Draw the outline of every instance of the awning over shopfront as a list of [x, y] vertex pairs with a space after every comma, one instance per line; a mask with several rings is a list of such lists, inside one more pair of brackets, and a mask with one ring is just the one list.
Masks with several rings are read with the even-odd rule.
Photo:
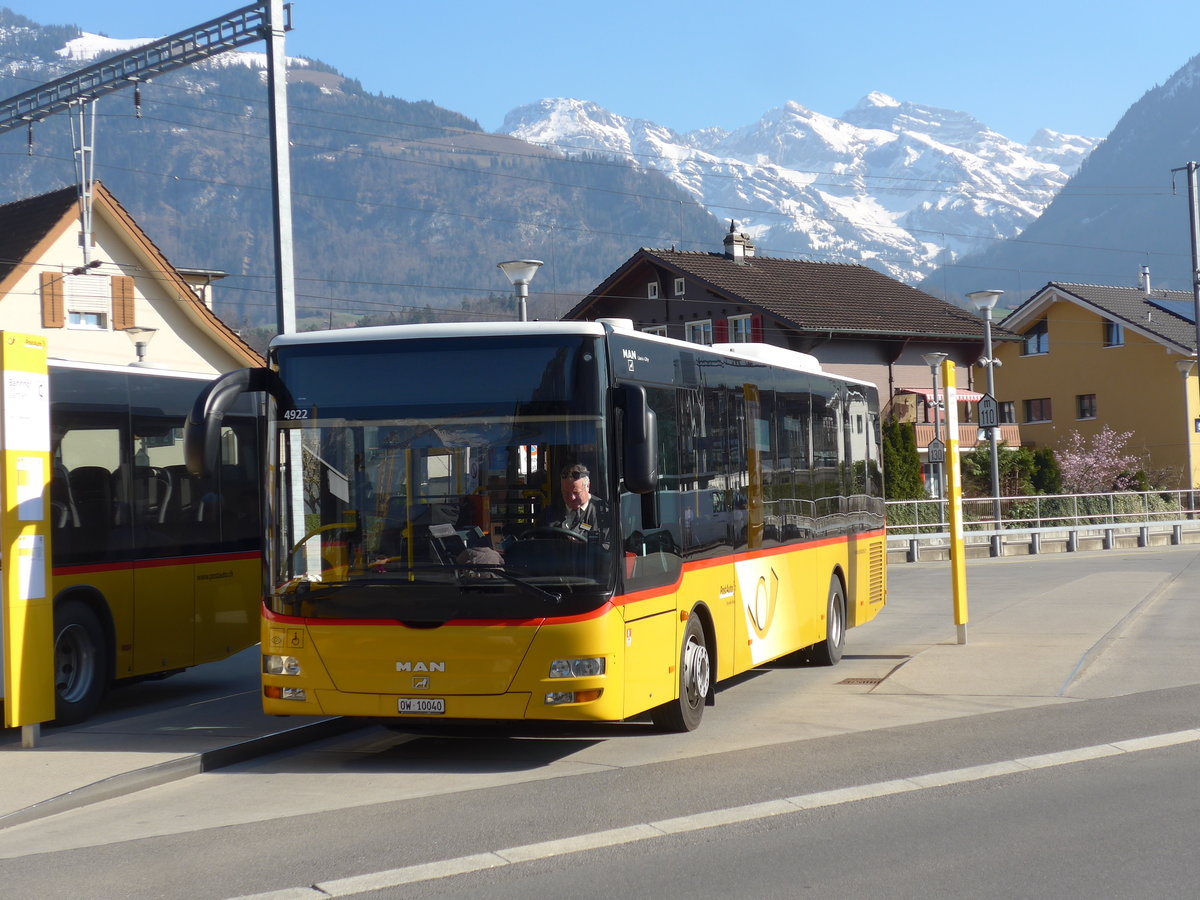
[[[919, 395], [928, 403], [931, 399], [934, 393], [932, 387], [921, 388], [917, 387], [905, 387], [897, 389], [897, 393], [909, 393]], [[982, 398], [983, 394], [975, 391], [960, 389], [956, 389], [956, 397], [958, 402], [977, 402]], [[938, 391], [937, 401], [941, 403], [944, 393], [944, 388]]]

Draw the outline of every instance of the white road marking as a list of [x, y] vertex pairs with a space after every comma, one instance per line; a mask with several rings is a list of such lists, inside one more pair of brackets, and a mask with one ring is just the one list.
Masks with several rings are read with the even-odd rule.
[[239, 897], [231, 900], [321, 900], [332, 897], [342, 897], [542, 859], [767, 818], [773, 816], [979, 780], [1200, 741], [1198, 728], [963, 768], [715, 810], [433, 862], [333, 880], [306, 887], [298, 887]]

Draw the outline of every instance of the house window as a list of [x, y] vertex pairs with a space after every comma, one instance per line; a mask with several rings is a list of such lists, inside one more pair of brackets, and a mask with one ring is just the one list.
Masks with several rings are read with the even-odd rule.
[[999, 403], [998, 414], [1000, 424], [1016, 424], [1015, 405], [1014, 401], [1003, 401]]
[[1124, 335], [1123, 326], [1119, 323], [1108, 320], [1105, 320], [1103, 324], [1103, 347], [1114, 347], [1123, 346], [1124, 342]]
[[700, 344], [707, 346], [711, 346], [713, 342], [713, 328], [711, 319], [708, 319], [685, 323], [685, 339], [690, 342]]
[[751, 315], [738, 315], [729, 318], [730, 332], [730, 341], [733, 343], [747, 343], [751, 341], [752, 329]]
[[653, 335], [667, 337], [667, 325], [654, 325], [642, 329], [643, 333]]
[[657, 299], [659, 296], [659, 286], [657, 282], [651, 282], [647, 284], [647, 295], [648, 299]]
[[112, 308], [112, 283], [108, 277], [90, 275], [68, 275], [63, 278], [64, 298], [67, 323], [69, 327], [90, 330], [107, 330]]
[[1096, 394], [1076, 395], [1077, 413], [1077, 419], [1092, 419], [1096, 418]]
[[675, 297], [682, 297], [685, 292], [685, 278], [675, 278], [674, 280], [673, 291]]
[[1022, 355], [1032, 355], [1045, 354], [1049, 352], [1048, 331], [1047, 321], [1043, 318], [1024, 334], [1024, 341], [1022, 349]]
[[1024, 400], [1025, 412], [1025, 423], [1044, 422], [1048, 422], [1052, 420], [1051, 404], [1051, 398], [1040, 398]]

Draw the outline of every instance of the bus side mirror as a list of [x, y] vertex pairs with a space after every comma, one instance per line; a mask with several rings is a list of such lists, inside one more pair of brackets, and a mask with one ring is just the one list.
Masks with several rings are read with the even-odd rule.
[[189, 472], [197, 477], [209, 474], [219, 463], [221, 429], [225, 414], [242, 393], [266, 391], [280, 401], [282, 388], [273, 372], [265, 368], [248, 368], [227, 372], [208, 384], [198, 397], [184, 424], [184, 459]]
[[658, 480], [657, 461], [658, 448], [656, 415], [649, 405], [644, 386], [624, 383], [621, 387], [621, 399], [624, 412], [623, 439], [623, 477], [626, 489], [634, 493], [643, 494], [651, 493], [656, 489]]

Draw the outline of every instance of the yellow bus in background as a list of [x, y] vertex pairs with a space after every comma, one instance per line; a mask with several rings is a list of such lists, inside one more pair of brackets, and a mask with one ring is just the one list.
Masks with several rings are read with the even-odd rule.
[[253, 397], [240, 398], [214, 433], [219, 445], [219, 463], [203, 479], [189, 475], [183, 462], [183, 421], [210, 377], [133, 366], [122, 367], [51, 360], [49, 367], [51, 447], [51, 549], [54, 603], [56, 723], [78, 722], [95, 712], [108, 686], [125, 679], [169, 674], [203, 662], [221, 659], [257, 643], [262, 582], [259, 421]]
[[[244, 390], [268, 392], [268, 589], [262, 618], [263, 709], [277, 715], [340, 715], [405, 720], [440, 718], [617, 722], [647, 713], [661, 729], [694, 730], [720, 681], [789, 654], [830, 665], [842, 657], [847, 628], [870, 621], [885, 604], [886, 584], [877, 388], [823, 372], [813, 357], [756, 343], [704, 347], [640, 333], [621, 321], [418, 325], [282, 335], [270, 345], [269, 368], [226, 374], [198, 403], [188, 425], [188, 463], [196, 473], [211, 468], [224, 404]], [[586, 472], [599, 516], [580, 526], [564, 513], [563, 472]]]

